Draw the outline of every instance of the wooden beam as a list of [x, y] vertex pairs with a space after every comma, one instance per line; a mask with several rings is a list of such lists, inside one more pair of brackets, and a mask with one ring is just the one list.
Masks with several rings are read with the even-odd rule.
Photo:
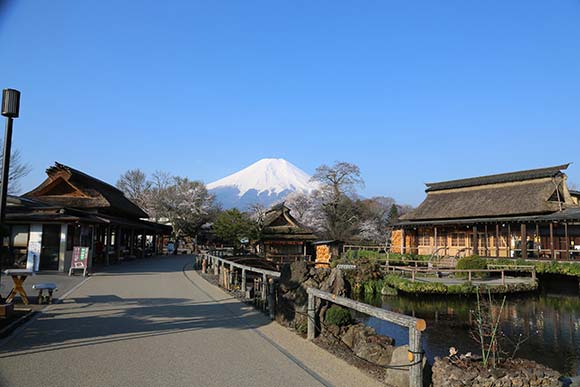
[[527, 227], [525, 223], [522, 223], [520, 228], [521, 230], [521, 254], [522, 258], [527, 259]]
[[479, 255], [479, 246], [478, 229], [476, 225], [475, 224], [472, 228], [473, 238], [473, 254], [475, 255]]
[[506, 242], [506, 249], [507, 257], [510, 258], [511, 256], [511, 247], [512, 237], [511, 228], [511, 224], [508, 223], [507, 228], [508, 226], [508, 234]]
[[499, 223], [496, 223], [496, 233], [495, 240], [496, 238], [495, 245], [495, 255], [496, 257], [500, 257], [500, 234]]
[[554, 225], [551, 221], [549, 224], [550, 242], [550, 249], [551, 259], [556, 259], [555, 253], [554, 242]]
[[488, 230], [488, 226], [489, 225], [485, 224], [484, 231], [485, 242], [484, 245], [485, 251], [485, 255], [488, 256], [490, 255], [489, 252], [488, 239], [489, 241]]
[[565, 257], [566, 255], [566, 259], [570, 259], [570, 243], [568, 229], [568, 225], [566, 221], [564, 224], [565, 236], [566, 252]]

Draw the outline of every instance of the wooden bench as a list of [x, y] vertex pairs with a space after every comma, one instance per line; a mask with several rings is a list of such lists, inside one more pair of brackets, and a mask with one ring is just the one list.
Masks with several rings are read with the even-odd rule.
[[[56, 284], [52, 283], [42, 283], [38, 284], [33, 284], [32, 288], [39, 291], [38, 296], [38, 303], [41, 304], [48, 303], [46, 304], [51, 304], [52, 302], [53, 292], [57, 290], [57, 288]], [[48, 293], [48, 295], [44, 295], [44, 294], [45, 289]]]

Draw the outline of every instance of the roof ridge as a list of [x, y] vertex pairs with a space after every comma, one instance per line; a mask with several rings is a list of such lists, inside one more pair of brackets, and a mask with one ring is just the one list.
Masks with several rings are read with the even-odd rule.
[[439, 182], [425, 183], [427, 187], [426, 192], [449, 189], [491, 184], [500, 183], [520, 181], [540, 178], [545, 177], [552, 177], [557, 175], [568, 168], [571, 163], [567, 163], [561, 165], [549, 167], [525, 170], [496, 174], [473, 177]]

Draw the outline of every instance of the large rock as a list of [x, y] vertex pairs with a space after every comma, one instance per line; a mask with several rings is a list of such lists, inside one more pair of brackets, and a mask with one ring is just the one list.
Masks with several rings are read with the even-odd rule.
[[[389, 385], [399, 387], [409, 387], [409, 367], [402, 367], [400, 368], [388, 368], [385, 375], [385, 382]], [[405, 366], [410, 364], [408, 356], [409, 350], [408, 344], [403, 346], [395, 347], [391, 357], [391, 366]], [[425, 377], [425, 368], [427, 364], [425, 356], [423, 356], [423, 374]]]
[[368, 361], [382, 366], [386, 366], [391, 362], [391, 358], [394, 348], [394, 340], [389, 337], [378, 335], [374, 329], [361, 324], [356, 324], [348, 327], [341, 337], [342, 342], [350, 348], [355, 355]]

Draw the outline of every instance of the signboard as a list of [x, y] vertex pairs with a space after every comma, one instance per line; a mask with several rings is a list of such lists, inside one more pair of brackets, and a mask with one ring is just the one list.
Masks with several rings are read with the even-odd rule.
[[83, 270], [83, 274], [85, 277], [88, 267], [89, 251], [89, 247], [82, 247], [74, 246], [73, 251], [72, 257], [71, 266], [69, 270], [69, 275], [71, 275], [73, 270], [80, 269], [78, 270]]
[[27, 263], [26, 268], [30, 270], [38, 271], [41, 252], [42, 242], [42, 224], [31, 224], [29, 232], [29, 237], [27, 259]]

